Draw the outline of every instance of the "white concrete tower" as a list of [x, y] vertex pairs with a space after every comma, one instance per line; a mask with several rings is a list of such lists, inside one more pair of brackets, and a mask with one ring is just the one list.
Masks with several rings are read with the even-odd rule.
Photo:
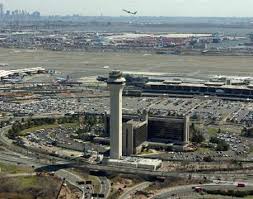
[[125, 78], [123, 78], [122, 73], [123, 72], [117, 71], [113, 71], [109, 74], [109, 78], [107, 82], [110, 92], [110, 158], [113, 159], [120, 159], [122, 156], [122, 94], [125, 83]]

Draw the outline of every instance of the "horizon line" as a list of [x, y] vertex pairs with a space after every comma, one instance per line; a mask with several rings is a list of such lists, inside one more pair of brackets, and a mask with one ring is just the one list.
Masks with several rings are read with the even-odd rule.
[[253, 16], [167, 16], [163, 15], [159, 16], [145, 15], [134, 16], [116, 15], [90, 15], [72, 14], [60, 15], [54, 14], [56, 15], [41, 15], [41, 17], [102, 17], [113, 17], [118, 18], [116, 17], [129, 18], [133, 18], [148, 17], [152, 17], [156, 18], [160, 17], [169, 18], [252, 18], [253, 20]]

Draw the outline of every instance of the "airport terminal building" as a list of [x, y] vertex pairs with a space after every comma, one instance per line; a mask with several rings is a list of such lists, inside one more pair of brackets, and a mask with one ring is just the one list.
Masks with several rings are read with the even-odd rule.
[[243, 82], [241, 82], [233, 83], [229, 81], [225, 82], [217, 82], [195, 83], [184, 83], [180, 81], [165, 81], [161, 82], [149, 82], [144, 85], [142, 91], [145, 93], [154, 93], [173, 94], [196, 95], [207, 95], [224, 97], [241, 98], [253, 98], [253, 85]]

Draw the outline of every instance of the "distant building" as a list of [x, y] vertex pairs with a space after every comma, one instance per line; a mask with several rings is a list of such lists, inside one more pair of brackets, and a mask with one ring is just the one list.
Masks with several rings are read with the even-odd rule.
[[249, 83], [244, 81], [242, 82], [230, 82], [232, 81], [226, 83], [224, 82], [216, 82], [194, 83], [181, 83], [175, 84], [164, 82], [149, 82], [145, 84], [142, 90], [142, 92], [146, 93], [163, 94], [170, 94], [203, 95], [207, 95], [214, 96], [238, 98], [253, 98], [253, 85], [251, 84], [247, 84]]
[[11, 12], [12, 11], [8, 10], [6, 12], [6, 16], [10, 16]]
[[0, 3], [0, 17], [2, 18], [4, 15], [4, 5]]

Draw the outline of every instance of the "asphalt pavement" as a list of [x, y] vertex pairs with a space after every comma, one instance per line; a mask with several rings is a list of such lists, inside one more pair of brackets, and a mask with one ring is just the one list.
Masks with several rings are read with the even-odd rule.
[[101, 181], [100, 186], [101, 184], [100, 188], [100, 192], [98, 193], [103, 194], [104, 194], [106, 199], [107, 198], [108, 198], [110, 194], [111, 190], [111, 183], [109, 179], [105, 177], [99, 177], [100, 183]]

